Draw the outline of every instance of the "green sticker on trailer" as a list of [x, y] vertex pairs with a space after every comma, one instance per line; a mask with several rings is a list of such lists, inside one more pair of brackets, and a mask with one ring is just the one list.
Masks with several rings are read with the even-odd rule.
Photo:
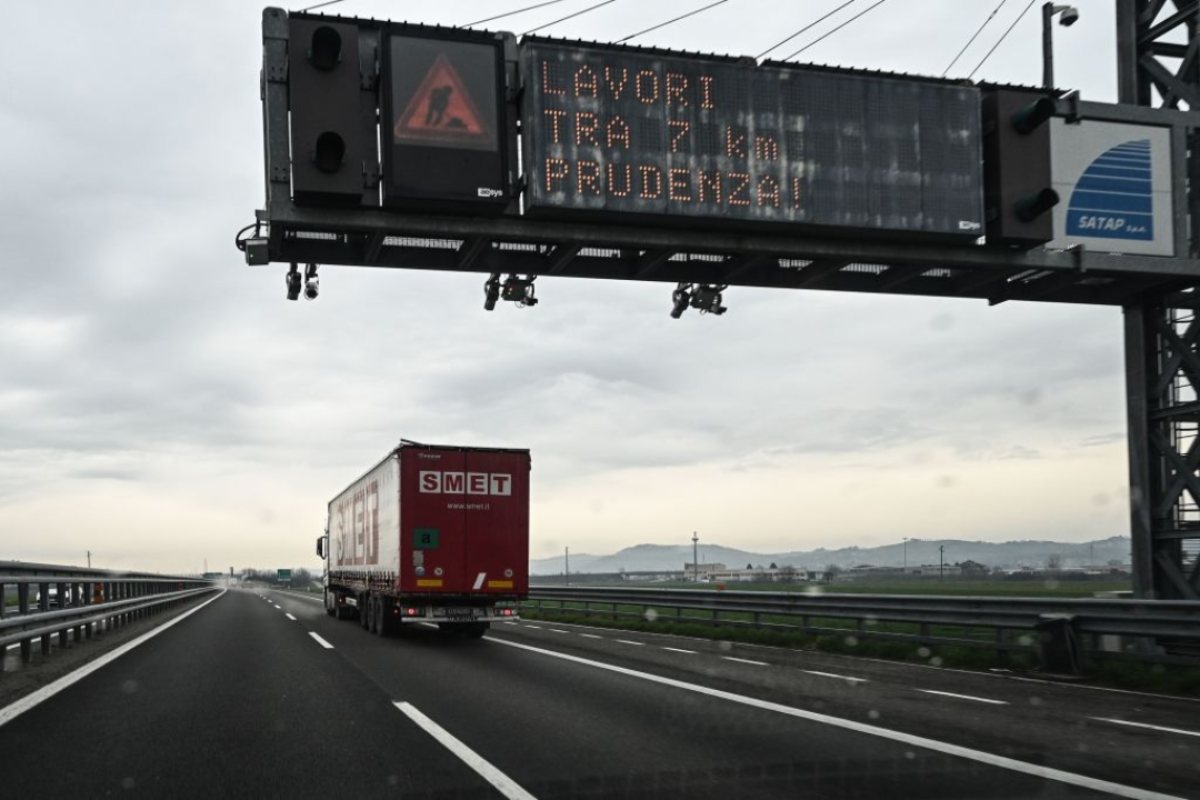
[[413, 535], [413, 548], [420, 550], [430, 550], [439, 548], [439, 530], [435, 528], [415, 528]]

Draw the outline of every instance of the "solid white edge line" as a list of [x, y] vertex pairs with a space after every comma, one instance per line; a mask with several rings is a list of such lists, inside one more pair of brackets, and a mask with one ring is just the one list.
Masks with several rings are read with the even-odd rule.
[[685, 649], [666, 646], [662, 646], [661, 649], [669, 651], [687, 654], [697, 654], [697, 651], [689, 650]]
[[501, 771], [408, 702], [394, 701], [394, 706], [487, 781], [501, 794], [510, 800], [536, 800], [535, 796], [527, 791]]
[[1184, 800], [1178, 797], [1027, 762], [962, 746], [829, 715], [797, 708], [709, 687], [507, 640], [486, 636], [487, 641], [620, 674], [757, 708], [890, 740], [1016, 772], [1111, 794], [1133, 800]]
[[1142, 723], [1114, 718], [1094, 717], [1089, 717], [1094, 720], [1107, 722], [1122, 725], [1148, 729], [1164, 732], [1200, 737], [1200, 732], [1146, 723]]
[[327, 641], [314, 631], [308, 631], [309, 635], [321, 646], [326, 649], [334, 649], [333, 645]]
[[0, 709], [0, 727], [7, 723], [123, 655], [143, 643], [154, 637], [218, 599], [226, 593], [227, 589], [222, 589], [219, 594], [194, 607], [130, 641], [100, 656], [68, 674]]
[[917, 689], [921, 692], [936, 695], [997, 705], [1009, 705], [1008, 701], [999, 700], [938, 690], [926, 689]]
[[285, 613], [285, 615], [289, 620], [296, 621], [296, 617], [290, 613]]
[[808, 674], [837, 679], [854, 683], [868, 682], [868, 679], [842, 675], [835, 673], [813, 670], [802, 669], [800, 671]]
[[764, 662], [729, 656], [721, 656], [722, 659], [740, 663], [762, 666], [768, 666], [768, 662]]

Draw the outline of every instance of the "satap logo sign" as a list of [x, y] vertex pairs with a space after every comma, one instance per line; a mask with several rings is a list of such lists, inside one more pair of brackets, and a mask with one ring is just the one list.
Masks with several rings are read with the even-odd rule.
[[1108, 252], [1174, 256], [1173, 228], [1171, 223], [1170, 152], [1169, 130], [1163, 128], [1091, 121], [1069, 124], [1057, 118], [1052, 129], [1053, 183], [1062, 201], [1055, 209], [1055, 240], [1048, 244], [1052, 249], [1083, 245], [1089, 249]]

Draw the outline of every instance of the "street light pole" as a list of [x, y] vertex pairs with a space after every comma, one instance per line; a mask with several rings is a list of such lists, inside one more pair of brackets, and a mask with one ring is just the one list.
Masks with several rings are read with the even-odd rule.
[[907, 542], [909, 539], [909, 537], [903, 537], [903, 558], [904, 572], [907, 573]]
[[569, 585], [570, 578], [569, 577], [569, 547], [564, 547], [564, 561], [565, 579], [566, 585], [570, 586]]
[[1042, 51], [1043, 59], [1043, 87], [1049, 89], [1054, 88], [1053, 67], [1053, 48], [1052, 21], [1054, 4], [1050, 2], [1045, 2], [1042, 7], [1043, 29]]
[[939, 580], [944, 580], [944, 545], [939, 545]]
[[691, 579], [692, 583], [700, 583], [700, 559], [696, 554], [701, 551], [697, 544], [700, 543], [700, 536], [695, 530], [691, 532]]
[[1069, 26], [1078, 20], [1079, 12], [1075, 7], [1068, 5], [1057, 5], [1052, 2], [1045, 2], [1042, 7], [1042, 14], [1043, 26], [1042, 35], [1043, 79], [1042, 84], [1044, 89], [1054, 89], [1054, 78], [1052, 20], [1055, 15], [1060, 15], [1060, 25]]

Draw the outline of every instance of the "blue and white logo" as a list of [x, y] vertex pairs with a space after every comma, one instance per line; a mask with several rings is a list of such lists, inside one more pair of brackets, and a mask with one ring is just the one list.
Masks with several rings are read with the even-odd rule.
[[1055, 237], [1046, 247], [1053, 250], [1079, 246], [1098, 253], [1174, 256], [1175, 246], [1171, 131], [1168, 127], [1092, 120], [1067, 123], [1063, 118], [1051, 119], [1052, 184], [1062, 201], [1053, 208]]
[[1069, 202], [1066, 223], [1066, 234], [1071, 236], [1150, 241], [1154, 238], [1153, 201], [1151, 161], [1151, 143], [1148, 138], [1124, 142], [1109, 149], [1093, 160], [1076, 183]]

